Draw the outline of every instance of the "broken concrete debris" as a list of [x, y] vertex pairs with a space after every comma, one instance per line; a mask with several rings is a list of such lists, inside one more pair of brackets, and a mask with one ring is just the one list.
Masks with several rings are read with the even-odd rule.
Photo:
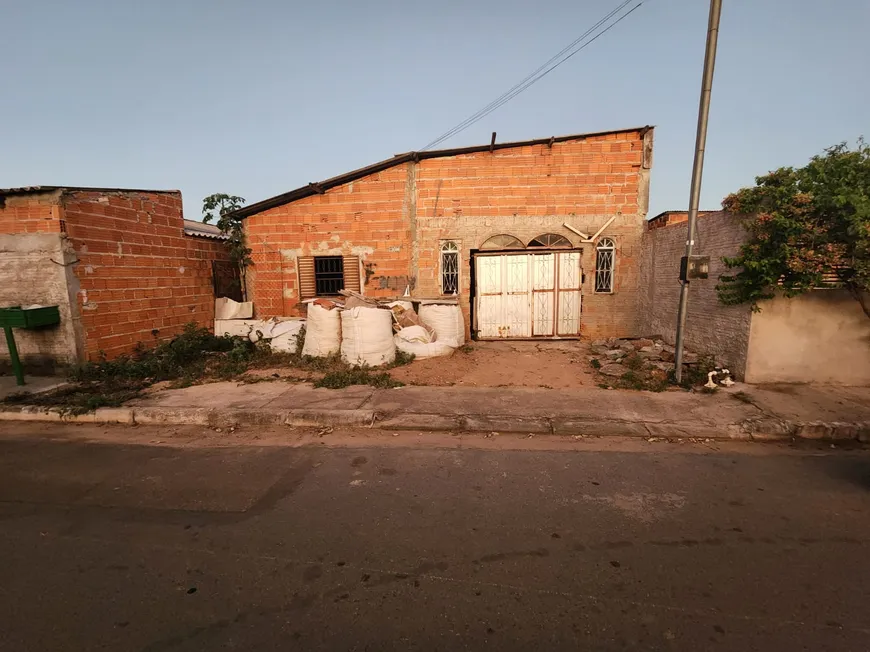
[[614, 377], [621, 377], [629, 371], [628, 367], [618, 363], [604, 364], [598, 371], [603, 375]]
[[[668, 345], [659, 339], [654, 340], [647, 338], [627, 339], [609, 338], [593, 341], [590, 347], [593, 354], [604, 357], [609, 361], [618, 362], [632, 355], [636, 355], [649, 362], [673, 362], [675, 355], [674, 347]], [[698, 362], [698, 355], [691, 352], [684, 352], [684, 363], [692, 364]]]

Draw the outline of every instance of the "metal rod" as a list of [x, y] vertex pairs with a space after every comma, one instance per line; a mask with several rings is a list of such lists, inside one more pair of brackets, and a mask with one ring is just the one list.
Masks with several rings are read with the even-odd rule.
[[[686, 245], [686, 256], [691, 257], [694, 244], [697, 217], [701, 187], [710, 102], [718, 38], [722, 0], [711, 0], [705, 56], [699, 105], [697, 133], [689, 202], [688, 221], [688, 233]], [[683, 346], [686, 324], [689, 283], [688, 279], [681, 281], [675, 345], [675, 378], [678, 383], [682, 381]]]
[[16, 379], [16, 383], [19, 387], [25, 385], [23, 370], [17, 349], [12, 327], [8, 326], [4, 326], [5, 335], [10, 356], [12, 369]]

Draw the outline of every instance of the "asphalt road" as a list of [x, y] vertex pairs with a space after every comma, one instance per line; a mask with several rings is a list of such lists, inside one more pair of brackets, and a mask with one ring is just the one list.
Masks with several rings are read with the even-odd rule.
[[219, 447], [204, 443], [167, 447], [164, 434], [138, 428], [127, 444], [121, 427], [98, 443], [83, 441], [88, 429], [57, 426], [25, 427], [2, 422], [0, 429], [0, 650], [21, 650], [484, 650], [870, 650], [870, 451], [798, 451], [772, 446], [667, 445], [642, 443], [519, 450], [487, 441], [483, 449], [449, 442], [423, 447], [401, 440], [373, 444], [363, 432], [336, 445]]

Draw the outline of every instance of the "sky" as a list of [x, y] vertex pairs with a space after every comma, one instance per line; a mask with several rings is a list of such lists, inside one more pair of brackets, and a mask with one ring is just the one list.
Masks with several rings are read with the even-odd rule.
[[[55, 185], [181, 189], [187, 219], [200, 219], [202, 197], [217, 192], [241, 195], [250, 203], [411, 150], [418, 150], [514, 85], [617, 6], [618, 0], [389, 0], [300, 2], [289, 0], [0, 0], [3, 34], [0, 40], [0, 186]], [[801, 164], [829, 145], [870, 135], [870, 38], [870, 3], [866, 0], [724, 0], [711, 108], [701, 209], [717, 209], [723, 197], [777, 167]], [[493, 130], [501, 142], [648, 125], [656, 125], [649, 215], [687, 207], [709, 4], [706, 0], [644, 0], [640, 8], [602, 37], [512, 101], [440, 146], [451, 147], [488, 143]]]

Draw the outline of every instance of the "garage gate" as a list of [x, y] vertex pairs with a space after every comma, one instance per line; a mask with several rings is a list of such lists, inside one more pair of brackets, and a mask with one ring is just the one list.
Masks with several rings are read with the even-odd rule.
[[543, 338], [577, 338], [580, 333], [580, 318], [582, 271], [580, 250], [525, 253], [478, 253], [474, 255], [475, 275], [475, 325], [478, 339]]

